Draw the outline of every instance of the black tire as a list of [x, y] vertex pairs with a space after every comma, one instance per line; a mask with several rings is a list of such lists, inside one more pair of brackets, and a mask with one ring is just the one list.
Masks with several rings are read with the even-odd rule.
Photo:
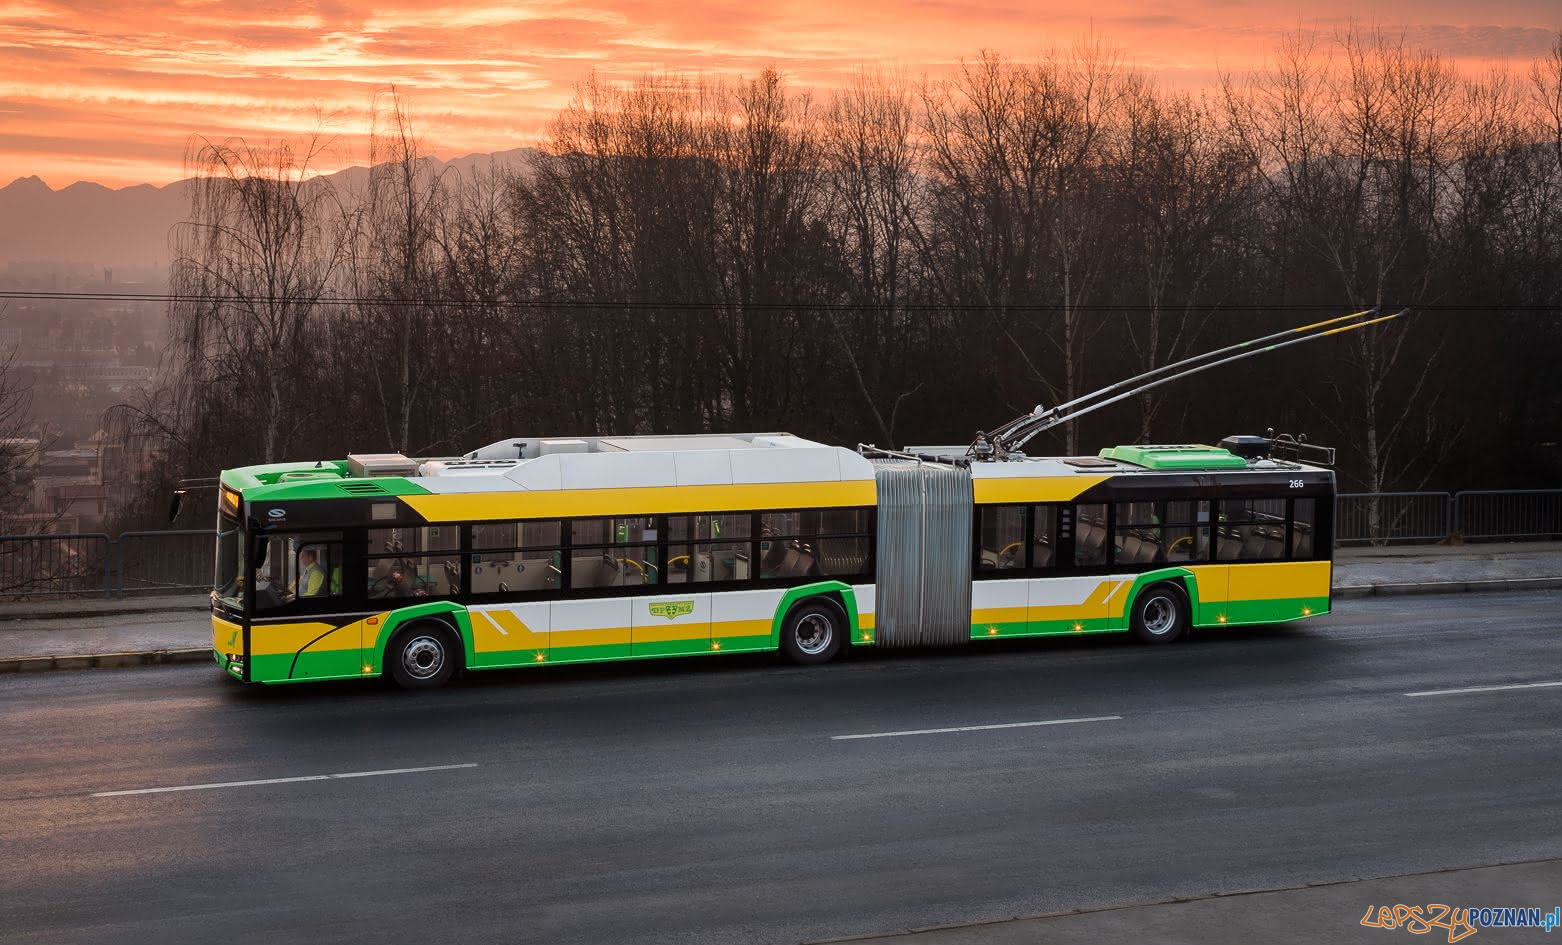
[[399, 629], [392, 638], [385, 652], [385, 669], [392, 680], [399, 686], [406, 689], [420, 689], [435, 688], [445, 684], [456, 673], [462, 658], [458, 636], [446, 625], [440, 622], [424, 620]]
[[842, 609], [827, 598], [814, 598], [799, 603], [788, 614], [781, 631], [780, 648], [789, 660], [800, 665], [822, 664], [830, 661], [841, 651], [849, 631], [848, 622]]
[[1133, 636], [1142, 643], [1160, 644], [1173, 642], [1187, 634], [1191, 621], [1187, 597], [1183, 589], [1174, 583], [1162, 582], [1150, 586], [1141, 591], [1133, 603], [1130, 626]]

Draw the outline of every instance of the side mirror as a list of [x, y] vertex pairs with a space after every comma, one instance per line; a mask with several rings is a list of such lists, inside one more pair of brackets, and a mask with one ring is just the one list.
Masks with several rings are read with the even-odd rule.
[[176, 520], [181, 510], [184, 497], [187, 492], [183, 489], [175, 489], [173, 493], [168, 516], [169, 522], [172, 523]]

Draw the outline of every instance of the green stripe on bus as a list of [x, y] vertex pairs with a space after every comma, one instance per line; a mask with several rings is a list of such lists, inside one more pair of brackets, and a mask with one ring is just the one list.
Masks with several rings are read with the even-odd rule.
[[1112, 632], [1121, 632], [1124, 628], [1119, 620], [1104, 617], [1069, 620], [992, 622], [973, 624], [971, 630], [971, 640], [976, 640]]
[[1329, 613], [1329, 597], [1305, 597], [1295, 598], [1247, 601], [1229, 601], [1222, 604], [1208, 604], [1205, 611], [1223, 613], [1226, 621], [1203, 624], [1208, 626], [1281, 623]]

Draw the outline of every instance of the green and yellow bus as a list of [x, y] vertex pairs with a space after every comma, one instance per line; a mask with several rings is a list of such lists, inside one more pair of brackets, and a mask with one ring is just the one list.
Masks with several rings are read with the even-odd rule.
[[383, 454], [230, 469], [219, 477], [217, 573], [212, 598], [213, 650], [223, 672], [244, 682], [275, 683], [388, 676], [406, 687], [439, 686], [458, 672], [717, 653], [779, 651], [798, 663], [826, 662], [848, 648], [972, 644], [1015, 637], [1123, 632], [1150, 643], [1171, 642], [1192, 628], [1276, 623], [1329, 612], [1333, 471], [1275, 449], [1280, 438], [1233, 438], [1222, 445], [1122, 446], [1084, 457], [1033, 457], [933, 447], [901, 452], [825, 445], [783, 433], [726, 435], [514, 438], [450, 459]]

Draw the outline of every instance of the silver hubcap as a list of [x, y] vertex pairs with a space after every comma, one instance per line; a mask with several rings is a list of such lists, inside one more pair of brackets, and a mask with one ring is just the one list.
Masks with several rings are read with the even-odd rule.
[[833, 639], [833, 624], [821, 614], [809, 614], [801, 619], [796, 630], [796, 641], [799, 649], [805, 654], [816, 655], [826, 650]]
[[1158, 596], [1148, 600], [1143, 609], [1143, 621], [1146, 631], [1154, 635], [1163, 635], [1175, 629], [1177, 621], [1177, 612], [1174, 603], [1166, 597]]
[[402, 665], [410, 676], [417, 679], [428, 679], [438, 674], [445, 660], [444, 648], [437, 638], [427, 635], [422, 635], [410, 640], [402, 651]]

